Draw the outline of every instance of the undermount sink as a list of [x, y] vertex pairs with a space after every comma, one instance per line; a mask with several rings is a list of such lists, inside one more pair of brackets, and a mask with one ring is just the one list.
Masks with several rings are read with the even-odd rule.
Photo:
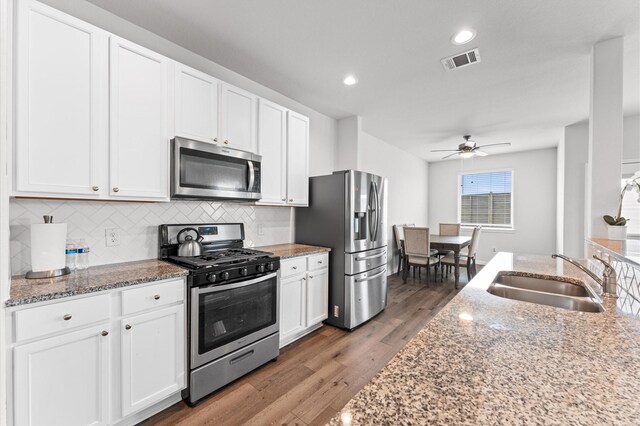
[[574, 311], [596, 313], [605, 311], [603, 307], [596, 299], [595, 295], [583, 285], [555, 279], [536, 278], [512, 273], [499, 273], [487, 290], [490, 294], [509, 299], [551, 306]]

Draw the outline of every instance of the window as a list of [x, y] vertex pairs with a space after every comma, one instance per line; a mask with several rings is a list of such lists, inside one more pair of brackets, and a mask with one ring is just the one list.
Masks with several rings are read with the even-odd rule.
[[460, 176], [459, 207], [459, 220], [463, 225], [483, 225], [487, 227], [509, 229], [513, 228], [513, 211], [512, 207], [513, 191], [513, 172], [509, 170], [462, 174]]
[[[627, 233], [631, 236], [640, 236], [640, 204], [637, 200], [640, 195], [634, 191], [630, 191], [625, 194], [623, 201], [621, 216], [630, 219], [627, 223]], [[621, 179], [621, 190], [624, 188], [628, 179]]]

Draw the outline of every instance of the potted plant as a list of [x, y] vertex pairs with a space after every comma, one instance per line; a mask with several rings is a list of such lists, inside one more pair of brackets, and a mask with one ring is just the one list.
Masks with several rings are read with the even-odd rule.
[[630, 220], [622, 216], [622, 206], [625, 195], [627, 191], [634, 191], [639, 194], [638, 201], [640, 204], [640, 171], [638, 171], [627, 181], [621, 192], [618, 211], [616, 216], [604, 215], [603, 218], [607, 224], [608, 230], [608, 238], [612, 240], [627, 240], [627, 222]]

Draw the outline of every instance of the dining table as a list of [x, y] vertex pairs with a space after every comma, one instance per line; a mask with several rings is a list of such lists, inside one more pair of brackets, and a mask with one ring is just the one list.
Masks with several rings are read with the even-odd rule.
[[[455, 263], [454, 267], [455, 287], [457, 290], [458, 286], [460, 273], [460, 251], [464, 248], [469, 246], [471, 242], [471, 236], [444, 236], [433, 234], [430, 237], [430, 248], [440, 251], [453, 251]], [[402, 268], [407, 268], [407, 256], [405, 256], [405, 264]], [[404, 243], [403, 238], [400, 242]]]

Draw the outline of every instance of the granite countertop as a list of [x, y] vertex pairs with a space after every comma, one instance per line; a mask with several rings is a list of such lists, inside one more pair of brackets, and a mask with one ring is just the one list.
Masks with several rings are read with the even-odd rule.
[[82, 271], [76, 271], [62, 277], [39, 279], [25, 279], [24, 275], [11, 277], [10, 297], [5, 303], [5, 307], [10, 307], [34, 303], [128, 286], [149, 282], [186, 276], [189, 271], [178, 266], [162, 261], [153, 259], [140, 261], [97, 266]]
[[293, 258], [293, 257], [304, 256], [312, 254], [328, 252], [332, 250], [329, 248], [302, 244], [290, 243], [283, 244], [255, 247], [255, 249], [258, 250], [272, 253], [282, 259]]
[[577, 268], [559, 259], [500, 253], [411, 340], [403, 350], [333, 418], [330, 424], [453, 424], [482, 425], [514, 424], [577, 425], [637, 425], [640, 413], [640, 321], [616, 309], [616, 299], [603, 299], [605, 311], [601, 313], [580, 313], [542, 305], [511, 300], [491, 295], [486, 290], [499, 271], [521, 271], [533, 276], [563, 276], [582, 281], [596, 289], [597, 285]]
[[612, 240], [601, 238], [588, 238], [587, 241], [593, 243], [600, 248], [608, 252], [619, 259], [634, 264], [640, 268], [640, 240], [635, 239], [619, 240]]

